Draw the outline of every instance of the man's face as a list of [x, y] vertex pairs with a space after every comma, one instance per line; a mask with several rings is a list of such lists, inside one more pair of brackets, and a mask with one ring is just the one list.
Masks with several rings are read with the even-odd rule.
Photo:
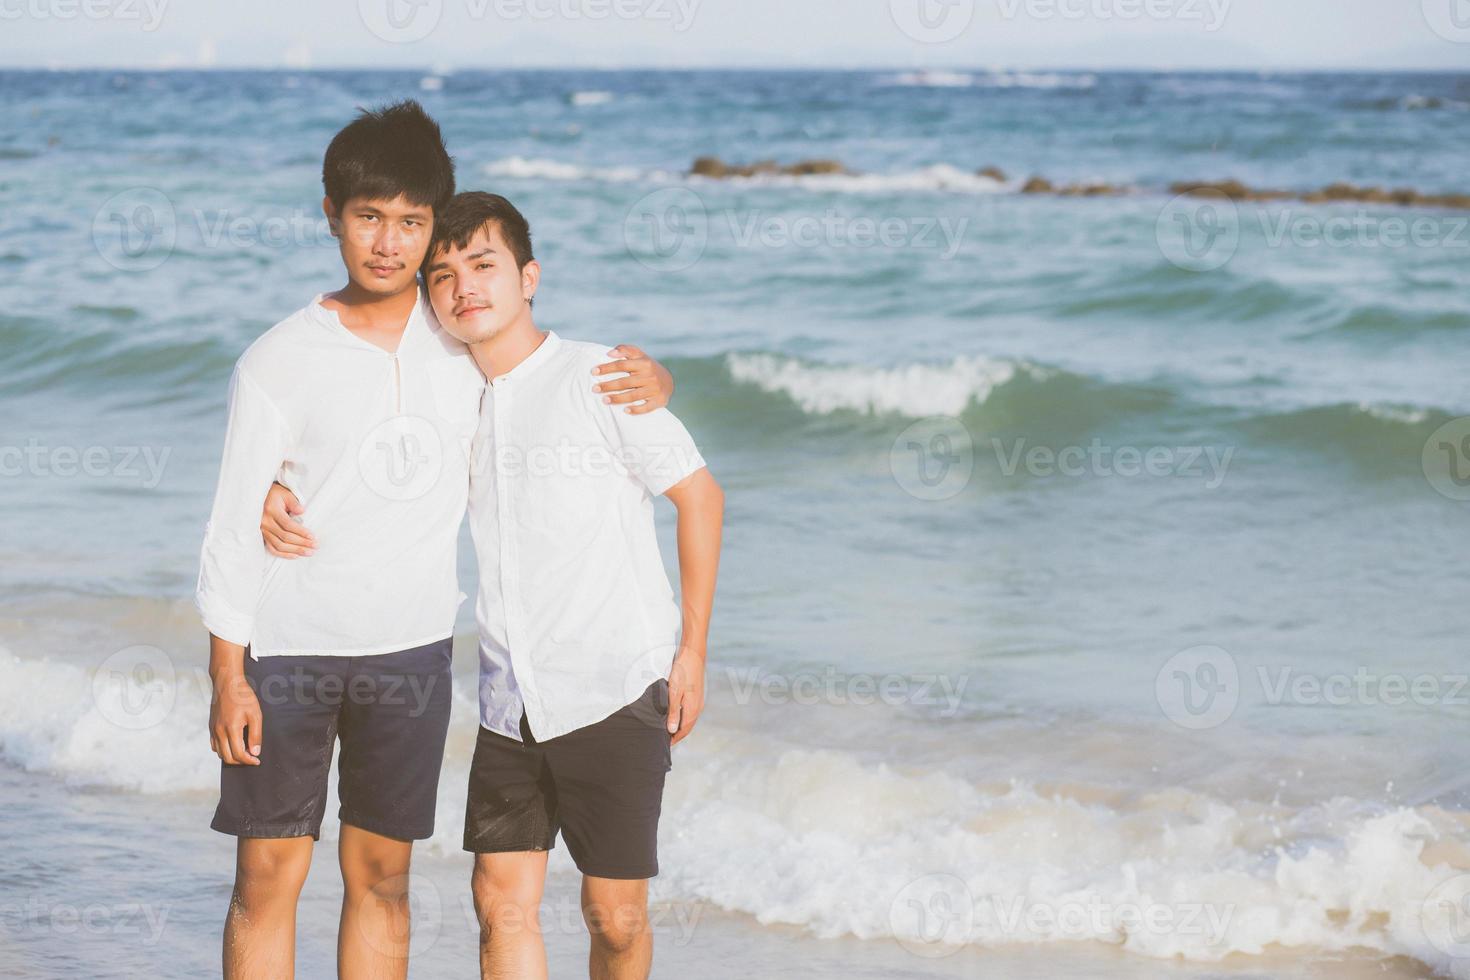
[[533, 260], [518, 270], [513, 254], [503, 239], [498, 225], [492, 222], [475, 233], [464, 249], [457, 249], [451, 243], [433, 256], [425, 272], [430, 299], [439, 322], [452, 336], [466, 344], [481, 343], [492, 339], [529, 313], [529, 297], [533, 295], [539, 278], [539, 265]]
[[429, 206], [412, 203], [402, 196], [391, 200], [379, 200], [356, 197], [347, 200], [339, 213], [328, 199], [323, 205], [332, 230], [339, 241], [341, 254], [351, 280], [359, 287], [371, 293], [386, 296], [394, 295], [415, 285], [416, 274], [426, 252], [432, 234], [433, 214]]

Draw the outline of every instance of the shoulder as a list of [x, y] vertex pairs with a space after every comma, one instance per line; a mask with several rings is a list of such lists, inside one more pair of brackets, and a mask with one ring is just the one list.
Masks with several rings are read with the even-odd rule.
[[590, 368], [607, 362], [614, 359], [610, 353], [614, 345], [559, 338], [561, 345], [559, 356], [563, 358], [570, 364], [580, 367]]
[[246, 374], [257, 380], [280, 369], [284, 363], [289, 363], [308, 339], [312, 328], [312, 323], [309, 308], [303, 308], [283, 319], [265, 331], [250, 344], [236, 361], [236, 368], [239, 373]]

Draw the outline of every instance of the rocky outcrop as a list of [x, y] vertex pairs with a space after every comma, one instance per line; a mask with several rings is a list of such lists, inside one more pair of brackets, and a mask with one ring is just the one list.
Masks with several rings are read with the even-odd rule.
[[[1318, 190], [1305, 192], [1251, 187], [1236, 179], [1207, 181], [1179, 181], [1168, 185], [1168, 191], [1175, 195], [1224, 197], [1236, 202], [1297, 200], [1308, 203], [1351, 202], [1409, 207], [1431, 207], [1470, 210], [1470, 194], [1423, 194], [1410, 188], [1385, 189], [1372, 186], [1361, 187], [1345, 182], [1334, 183]], [[769, 175], [782, 176], [850, 175], [854, 173], [837, 160], [817, 158], [784, 165], [770, 159], [747, 164], [732, 164], [712, 155], [695, 159], [690, 170], [691, 175], [721, 179]], [[1135, 187], [1099, 182], [1058, 185], [1038, 174], [1026, 179], [1019, 188], [1021, 194], [1072, 197], [1108, 197], [1134, 193]], [[1010, 179], [1001, 168], [991, 165], [979, 169], [975, 174], [1002, 183], [1009, 183]]]
[[1363, 187], [1344, 182], [1335, 183], [1321, 189], [1302, 193], [1278, 190], [1267, 190], [1251, 188], [1236, 180], [1176, 183], [1170, 186], [1171, 193], [1195, 196], [1222, 195], [1238, 201], [1299, 200], [1308, 203], [1354, 202], [1372, 204], [1470, 209], [1470, 195], [1461, 194], [1429, 195], [1407, 188], [1388, 190], [1373, 186]]
[[1294, 196], [1291, 192], [1285, 191], [1253, 189], [1234, 179], [1219, 181], [1179, 182], [1170, 185], [1170, 192], [1177, 195], [1204, 196], [1224, 196], [1236, 201], [1257, 200], [1273, 200], [1288, 199]]
[[705, 156], [695, 160], [689, 172], [693, 175], [715, 178], [751, 177], [763, 175], [804, 176], [838, 174], [850, 173], [840, 162], [828, 159], [811, 159], [784, 166], [772, 160], [757, 161], [751, 164], [729, 164], [717, 157]]

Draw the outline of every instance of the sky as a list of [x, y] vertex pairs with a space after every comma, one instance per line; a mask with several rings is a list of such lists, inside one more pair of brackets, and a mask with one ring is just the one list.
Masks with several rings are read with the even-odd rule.
[[784, 67], [1282, 69], [1470, 69], [1470, 0], [252, 0], [243, 4], [210, 0], [0, 0], [0, 67], [266, 68], [396, 67], [438, 69], [517, 67]]

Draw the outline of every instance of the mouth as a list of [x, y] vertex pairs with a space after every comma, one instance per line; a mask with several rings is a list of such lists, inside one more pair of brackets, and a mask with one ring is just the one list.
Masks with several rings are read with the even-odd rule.
[[404, 266], [396, 265], [373, 265], [371, 264], [366, 267], [373, 275], [379, 278], [385, 278], [401, 271]]
[[458, 319], [463, 319], [475, 316], [489, 311], [491, 307], [484, 305], [473, 305], [464, 307], [455, 311], [454, 316]]

